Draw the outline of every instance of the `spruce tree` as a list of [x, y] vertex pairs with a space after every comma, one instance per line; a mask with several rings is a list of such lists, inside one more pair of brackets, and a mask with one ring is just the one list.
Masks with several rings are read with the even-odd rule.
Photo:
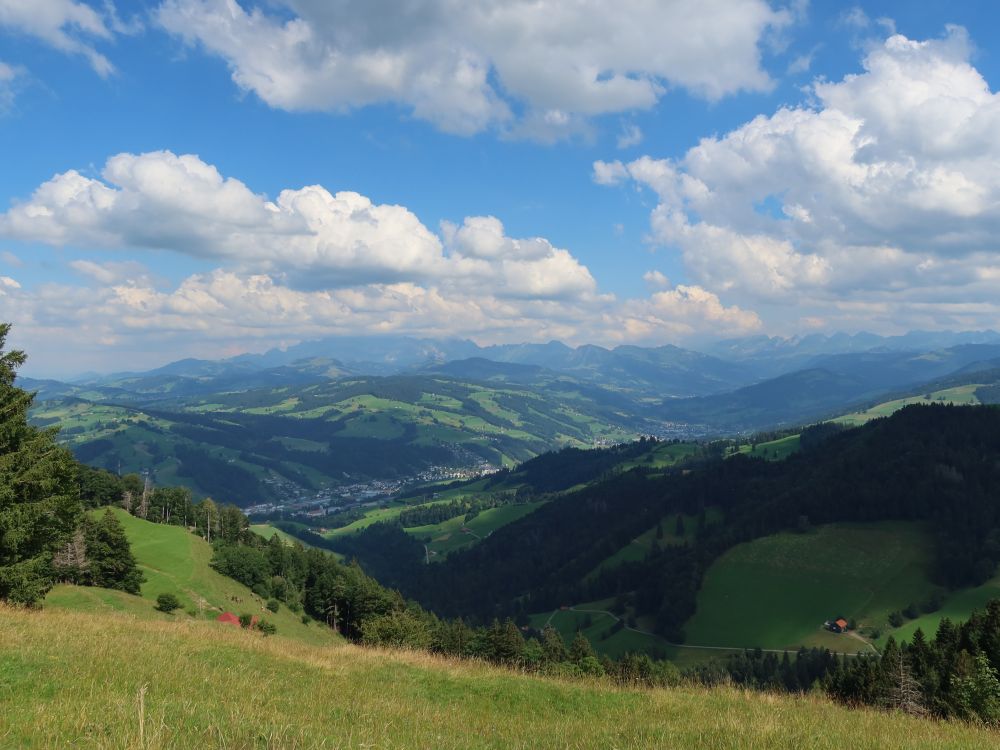
[[53, 583], [52, 558], [71, 538], [78, 524], [81, 513], [76, 465], [70, 453], [55, 444], [55, 430], [42, 430], [29, 426], [26, 417], [34, 396], [15, 386], [16, 371], [26, 360], [24, 352], [3, 350], [10, 324], [0, 324], [0, 599], [32, 606], [43, 598]]
[[138, 595], [144, 578], [131, 551], [124, 528], [111, 509], [107, 509], [99, 520], [86, 522], [84, 531], [87, 545], [87, 555], [89, 563], [89, 583], [95, 586], [121, 590]]

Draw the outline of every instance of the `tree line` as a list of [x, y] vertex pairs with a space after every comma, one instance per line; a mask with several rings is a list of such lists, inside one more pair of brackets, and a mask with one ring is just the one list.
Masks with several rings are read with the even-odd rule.
[[90, 471], [75, 460], [71, 453], [55, 442], [56, 429], [34, 427], [28, 423], [27, 414], [34, 396], [15, 385], [16, 373], [26, 358], [22, 351], [4, 349], [10, 325], [0, 323], [0, 600], [28, 606], [36, 606], [56, 582], [63, 581], [120, 589], [137, 594], [142, 580], [123, 528], [117, 518], [109, 512], [96, 520], [85, 513], [82, 487]]

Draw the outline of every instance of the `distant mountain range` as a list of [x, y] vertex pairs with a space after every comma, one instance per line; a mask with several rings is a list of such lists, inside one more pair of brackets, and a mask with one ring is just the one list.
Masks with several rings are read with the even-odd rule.
[[897, 394], [919, 393], [930, 383], [993, 385], [1000, 367], [1000, 333], [915, 333], [889, 338], [868, 334], [800, 337], [796, 339], [754, 338], [715, 344], [704, 353], [672, 346], [570, 347], [558, 342], [480, 347], [469, 341], [429, 341], [401, 337], [331, 339], [217, 361], [186, 359], [146, 372], [93, 376], [71, 383], [21, 378], [19, 384], [37, 392], [36, 421], [64, 425], [63, 438], [83, 460], [110, 468], [151, 469], [165, 477], [200, 475], [198, 485], [218, 496], [218, 477], [229, 477], [224, 486], [244, 488], [243, 497], [273, 498], [275, 483], [313, 490], [344, 478], [406, 477], [433, 465], [509, 464], [566, 445], [586, 446], [642, 434], [686, 438], [734, 435], [804, 424], [836, 416]]

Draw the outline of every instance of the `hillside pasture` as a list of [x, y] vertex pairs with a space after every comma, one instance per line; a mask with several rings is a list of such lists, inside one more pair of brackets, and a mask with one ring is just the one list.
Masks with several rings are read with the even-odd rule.
[[614, 599], [605, 599], [591, 602], [581, 603], [552, 611], [531, 615], [529, 621], [530, 627], [540, 630], [547, 626], [551, 626], [560, 633], [567, 645], [571, 643], [577, 632], [582, 632], [588, 639], [597, 653], [619, 658], [626, 653], [637, 653], [642, 652], [669, 656], [672, 650], [668, 641], [650, 633], [636, 632], [645, 628], [631, 629], [615, 625], [619, 617], [610, 612]]
[[[623, 563], [640, 561], [646, 558], [653, 548], [654, 544], [658, 544], [662, 547], [690, 542], [694, 539], [698, 523], [697, 516], [687, 514], [668, 514], [656, 525], [645, 531], [598, 565], [586, 578], [590, 578], [596, 575], [599, 571], [612, 568]], [[706, 522], [710, 524], [720, 522], [723, 517], [720, 509], [714, 507], [706, 509]], [[683, 534], [677, 535], [677, 524], [678, 515], [680, 515]]]
[[884, 627], [890, 612], [927, 598], [935, 588], [927, 578], [932, 553], [928, 535], [918, 525], [899, 522], [863, 524], [832, 524], [804, 533], [781, 533], [741, 544], [725, 553], [707, 571], [697, 599], [697, 611], [685, 627], [687, 644], [753, 648], [795, 648], [799, 646], [818, 646], [841, 652], [854, 652], [871, 648], [853, 636], [832, 634], [822, 628], [824, 621], [839, 616], [856, 619], [860, 626]]
[[542, 501], [533, 503], [513, 504], [483, 510], [466, 524], [464, 514], [436, 524], [405, 528], [405, 532], [419, 539], [430, 539], [427, 546], [432, 555], [431, 560], [441, 560], [450, 552], [471, 547], [497, 529], [522, 518], [543, 505]]
[[857, 426], [862, 425], [873, 419], [889, 416], [906, 406], [913, 404], [935, 404], [974, 405], [980, 403], [975, 392], [982, 384], [969, 384], [928, 393], [884, 402], [862, 411], [852, 413], [829, 420], [850, 426]]
[[[213, 550], [205, 540], [180, 527], [152, 523], [132, 516], [120, 509], [112, 509], [124, 527], [134, 554], [146, 580], [138, 597], [119, 592], [93, 588], [62, 585], [56, 586], [45, 599], [44, 606], [48, 608], [87, 612], [120, 611], [145, 619], [214, 620], [222, 611], [255, 614], [273, 622], [284, 636], [319, 645], [338, 642], [338, 636], [321, 624], [303, 625], [300, 615], [291, 612], [283, 605], [276, 614], [265, 610], [264, 603], [245, 586], [217, 572], [209, 566]], [[162, 593], [176, 594], [183, 608], [168, 616], [154, 609], [157, 596]]]

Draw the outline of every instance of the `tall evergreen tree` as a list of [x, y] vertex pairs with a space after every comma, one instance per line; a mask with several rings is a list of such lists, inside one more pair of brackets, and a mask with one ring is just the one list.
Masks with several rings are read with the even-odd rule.
[[89, 584], [96, 586], [121, 590], [134, 594], [139, 594], [144, 577], [138, 567], [132, 552], [123, 526], [112, 510], [108, 509], [98, 521], [88, 520], [85, 524], [84, 531], [86, 542], [89, 571]]
[[53, 430], [41, 430], [28, 425], [27, 413], [34, 396], [15, 386], [16, 371], [26, 360], [24, 352], [3, 350], [11, 325], [0, 323], [0, 599], [31, 606], [42, 599], [53, 583], [52, 558], [68, 541], [77, 527], [81, 513], [76, 464], [70, 453], [56, 445]]

